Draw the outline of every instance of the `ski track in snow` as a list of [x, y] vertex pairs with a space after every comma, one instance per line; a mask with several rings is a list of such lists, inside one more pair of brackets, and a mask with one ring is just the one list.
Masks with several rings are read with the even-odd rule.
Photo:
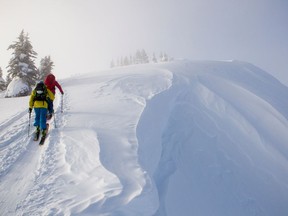
[[[89, 74], [64, 80], [64, 113], [60, 112], [61, 95], [56, 96], [55, 104], [56, 116], [51, 120], [49, 134], [44, 145], [40, 147], [28, 136], [27, 111], [20, 111], [11, 118], [0, 123], [0, 189], [1, 193], [0, 206], [0, 215], [57, 215], [148, 216], [185, 215], [189, 212], [198, 215], [268, 216], [272, 215], [285, 216], [288, 211], [286, 204], [288, 200], [288, 178], [287, 161], [288, 157], [287, 134], [288, 102], [280, 102], [288, 96], [287, 88], [259, 69], [249, 64], [240, 62], [204, 62], [176, 61], [175, 63], [121, 68], [100, 74]], [[276, 95], [266, 88], [277, 88]]]
[[[21, 209], [21, 203], [25, 198], [34, 184], [37, 177], [37, 172], [41, 166], [40, 161], [44, 157], [46, 146], [40, 147], [38, 146], [38, 142], [33, 141], [32, 135], [34, 128], [33, 129], [34, 114], [31, 115], [30, 126], [30, 131], [28, 128], [29, 124], [28, 112], [25, 110], [17, 114], [7, 121], [0, 125], [1, 129], [5, 128], [5, 130], [1, 130], [1, 138], [0, 142], [1, 154], [1, 169], [0, 176], [1, 186], [0, 184], [1, 195], [4, 199], [1, 202], [1, 215], [13, 215], [17, 214], [22, 215], [24, 214]], [[29, 138], [28, 135], [28, 130], [29, 130]], [[21, 213], [18, 212], [19, 208]]]
[[[0, 127], [0, 146], [1, 150], [0, 155], [1, 162], [0, 171], [0, 176], [4, 175], [5, 172], [6, 174], [9, 170], [9, 166], [13, 164], [17, 159], [22, 152], [24, 147], [23, 142], [27, 141], [28, 133], [27, 116], [27, 112], [24, 111], [19, 113], [6, 122], [1, 124]], [[26, 133], [26, 137], [25, 139], [25, 135]]]

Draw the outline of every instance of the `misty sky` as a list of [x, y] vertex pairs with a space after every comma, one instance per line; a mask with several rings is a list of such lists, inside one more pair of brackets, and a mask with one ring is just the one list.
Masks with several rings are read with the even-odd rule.
[[97, 70], [108, 68], [112, 59], [132, 54], [138, 49], [144, 49], [150, 54], [164, 52], [175, 58], [184, 58], [194, 60], [227, 60], [236, 59], [250, 62], [270, 73], [288, 86], [288, 0], [283, 0], [0, 0], [0, 24], [1, 28], [0, 41], [0, 65], [6, 77], [6, 67], [12, 55], [12, 51], [7, 49], [9, 45], [16, 41], [22, 29], [29, 34], [34, 49], [38, 54], [36, 62], [37, 67], [41, 58], [50, 55], [55, 64], [54, 73], [59, 77], [66, 77], [74, 74], [85, 73]]

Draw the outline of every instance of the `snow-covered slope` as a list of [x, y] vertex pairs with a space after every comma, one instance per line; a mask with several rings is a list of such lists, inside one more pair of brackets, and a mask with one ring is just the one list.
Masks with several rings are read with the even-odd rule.
[[185, 216], [189, 215], [214, 216], [272, 216], [284, 216], [288, 215], [288, 93], [288, 88], [262, 70], [250, 64], [236, 61], [210, 61], [197, 62], [183, 60], [165, 64], [154, 64], [133, 66], [83, 75], [61, 81], [65, 92], [63, 104], [64, 112], [60, 113], [61, 103], [61, 96], [57, 94], [55, 104], [57, 112], [55, 118], [51, 120], [51, 130], [44, 146], [40, 147], [28, 137], [28, 97], [16, 99], [1, 99], [0, 138], [0, 215], [57, 215], [162, 216]]

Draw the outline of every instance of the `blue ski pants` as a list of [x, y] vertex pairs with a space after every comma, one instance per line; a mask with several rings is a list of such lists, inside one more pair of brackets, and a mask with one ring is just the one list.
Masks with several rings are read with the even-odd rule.
[[34, 126], [37, 127], [39, 126], [41, 130], [45, 130], [46, 128], [46, 122], [47, 108], [34, 108], [35, 113], [35, 117]]

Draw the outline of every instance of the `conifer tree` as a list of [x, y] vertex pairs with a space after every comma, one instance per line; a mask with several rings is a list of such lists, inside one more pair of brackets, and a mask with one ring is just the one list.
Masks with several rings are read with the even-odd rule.
[[39, 75], [38, 79], [40, 80], [44, 80], [44, 79], [47, 75], [51, 73], [54, 66], [54, 62], [52, 61], [50, 56], [45, 56], [45, 57], [41, 59], [39, 69], [38, 71]]
[[165, 53], [163, 53], [161, 52], [159, 57], [161, 62], [167, 62], [168, 60], [168, 55]]
[[167, 60], [169, 59], [167, 54], [165, 52], [162, 57], [162, 61], [165, 62], [169, 61]]
[[130, 65], [129, 64], [129, 59], [126, 55], [124, 58], [124, 66]]
[[6, 89], [6, 85], [5, 81], [2, 76], [3, 76], [2, 68], [0, 66], [0, 91], [2, 91]]
[[148, 63], [149, 63], [149, 57], [145, 50], [143, 49], [142, 48], [141, 55], [141, 63], [145, 63], [143, 64]]
[[33, 48], [29, 39], [28, 33], [26, 34], [25, 35], [24, 30], [22, 30], [18, 38], [18, 40], [8, 47], [8, 50], [13, 50], [13, 57], [10, 59], [9, 64], [7, 67], [8, 69], [8, 79], [6, 80], [11, 80], [15, 77], [19, 77], [31, 87], [31, 86], [35, 85], [37, 78], [37, 69], [35, 65], [34, 60], [35, 59], [37, 54], [33, 49]]
[[10, 76], [8, 74], [6, 77], [6, 85], [8, 85], [12, 80]]
[[114, 60], [111, 60], [110, 67], [112, 68], [116, 67], [115, 66]]
[[134, 64], [133, 56], [131, 54], [129, 58], [129, 63], [130, 65]]
[[155, 53], [153, 53], [152, 62], [157, 63], [157, 59]]
[[141, 51], [139, 50], [137, 50], [135, 54], [134, 64], [141, 64], [142, 62], [142, 58]]

